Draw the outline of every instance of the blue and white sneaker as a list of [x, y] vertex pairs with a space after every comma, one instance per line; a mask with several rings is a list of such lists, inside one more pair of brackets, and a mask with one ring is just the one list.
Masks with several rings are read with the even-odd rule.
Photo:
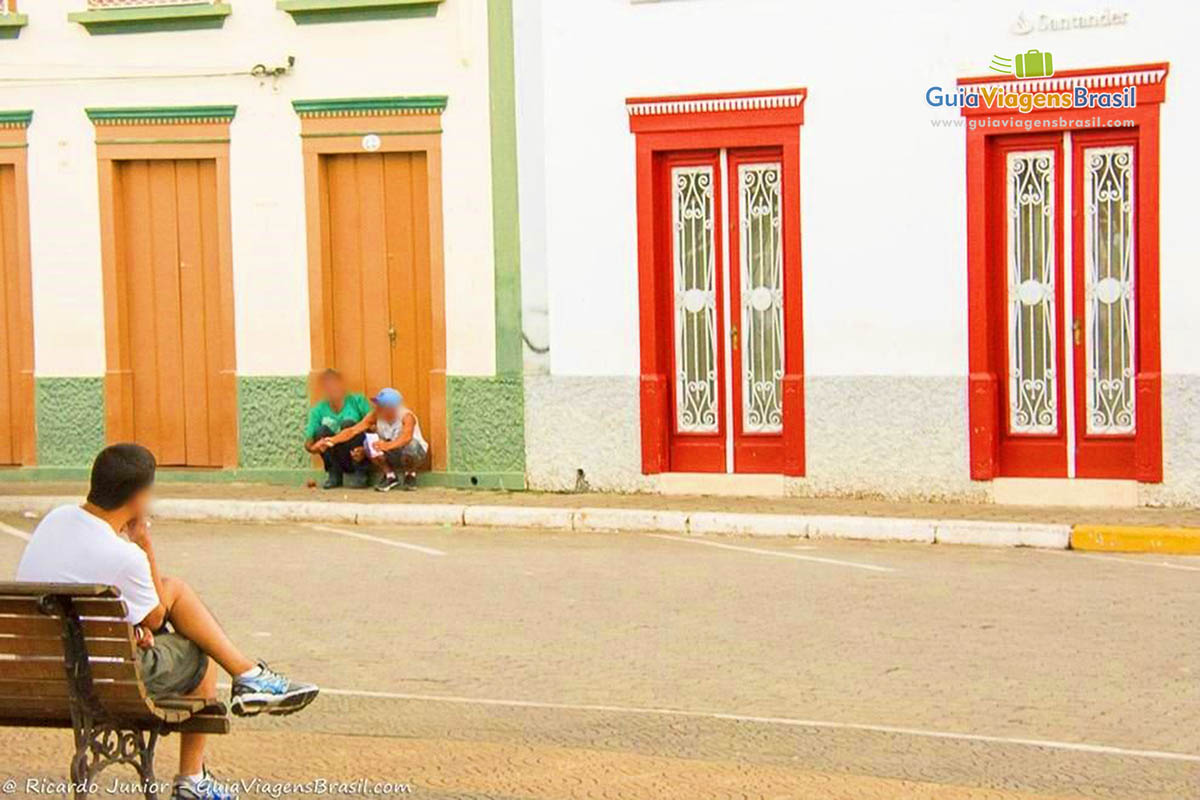
[[236, 800], [237, 796], [230, 786], [219, 783], [205, 766], [201, 778], [197, 779], [192, 777], [179, 776], [174, 781], [171, 796], [172, 800]]
[[264, 662], [258, 661], [258, 674], [248, 677], [238, 677], [234, 679], [231, 691], [231, 710], [236, 715], [244, 717], [255, 716], [265, 711], [273, 715], [285, 715], [294, 713], [304, 708], [314, 700], [320, 691], [316, 685], [292, 681], [270, 669]]

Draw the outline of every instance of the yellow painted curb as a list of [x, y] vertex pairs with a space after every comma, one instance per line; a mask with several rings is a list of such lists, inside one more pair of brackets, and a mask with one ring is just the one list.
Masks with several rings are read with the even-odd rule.
[[1075, 550], [1117, 552], [1147, 552], [1177, 554], [1200, 554], [1200, 528], [1178, 528], [1146, 526], [1077, 525], [1072, 528], [1071, 539], [1071, 548]]

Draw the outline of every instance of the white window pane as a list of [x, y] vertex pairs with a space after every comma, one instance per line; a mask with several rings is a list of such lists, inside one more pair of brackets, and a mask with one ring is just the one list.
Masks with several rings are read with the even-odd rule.
[[697, 167], [677, 167], [672, 169], [674, 306], [676, 379], [676, 431], [684, 433], [709, 433], [718, 431], [717, 334], [715, 279], [716, 273], [713, 169], [707, 166]]
[[1057, 432], [1059, 415], [1057, 391], [1055, 238], [1056, 222], [1053, 151], [1008, 152], [1006, 165], [1007, 179], [1006, 191], [1007, 231], [1009, 366], [1009, 432], [1020, 434], [1051, 434]]
[[1129, 434], [1135, 431], [1134, 355], [1135, 273], [1133, 214], [1134, 180], [1132, 145], [1084, 149], [1084, 261], [1086, 380], [1086, 429], [1088, 434]]
[[781, 229], [781, 165], [777, 163], [739, 165], [740, 308], [742, 376], [742, 430], [749, 433], [777, 433], [782, 431], [782, 380], [784, 369], [783, 267]]

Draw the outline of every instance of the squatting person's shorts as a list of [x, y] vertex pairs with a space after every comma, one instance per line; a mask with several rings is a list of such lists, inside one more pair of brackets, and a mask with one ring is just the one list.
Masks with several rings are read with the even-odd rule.
[[207, 672], [209, 660], [206, 654], [195, 644], [177, 633], [165, 632], [154, 635], [154, 645], [149, 649], [141, 651], [141, 670], [143, 681], [152, 698], [189, 694], [199, 686]]
[[402, 448], [386, 451], [384, 455], [389, 466], [405, 470], [414, 470], [422, 464], [426, 456], [426, 451], [417, 441], [412, 440]]

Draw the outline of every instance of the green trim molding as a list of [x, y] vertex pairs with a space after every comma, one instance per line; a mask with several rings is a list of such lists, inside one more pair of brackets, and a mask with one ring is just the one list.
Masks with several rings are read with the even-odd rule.
[[304, 427], [309, 407], [307, 376], [238, 376], [239, 454], [239, 468], [244, 469], [286, 469], [313, 470], [312, 458], [304, 449]]
[[448, 471], [452, 473], [505, 473], [524, 474], [525, 466], [524, 415], [524, 394], [523, 375], [488, 377], [447, 376], [448, 458]]
[[514, 52], [512, 0], [488, 0], [489, 74], [495, 305], [495, 349], [496, 371], [498, 375], [522, 374], [523, 370], [523, 351], [519, 208]]
[[276, 7], [288, 13], [297, 24], [327, 23], [435, 16], [442, 0], [277, 0]]
[[229, 123], [235, 115], [237, 107], [233, 105], [207, 105], [205, 106], [178, 106], [85, 108], [85, 113], [94, 124], [107, 125], [204, 123]]
[[223, 2], [194, 2], [179, 4], [122, 8], [100, 9], [68, 13], [68, 20], [83, 25], [89, 34], [97, 35], [207, 29], [221, 28], [231, 12], [230, 4]]
[[89, 467], [96, 454], [105, 446], [105, 415], [104, 378], [97, 377], [35, 377], [35, 406], [37, 437], [37, 461], [41, 467]]
[[407, 96], [295, 100], [292, 104], [297, 115], [304, 118], [319, 117], [339, 117], [380, 116], [402, 114], [440, 114], [445, 110], [449, 98], [444, 95], [431, 95], [429, 96]]
[[21, 13], [6, 13], [0, 15], [0, 39], [15, 39], [19, 37], [21, 30], [28, 24], [28, 15]]
[[33, 114], [33, 110], [11, 110], [9, 111], [0, 111], [0, 128], [27, 128], [31, 122]]

